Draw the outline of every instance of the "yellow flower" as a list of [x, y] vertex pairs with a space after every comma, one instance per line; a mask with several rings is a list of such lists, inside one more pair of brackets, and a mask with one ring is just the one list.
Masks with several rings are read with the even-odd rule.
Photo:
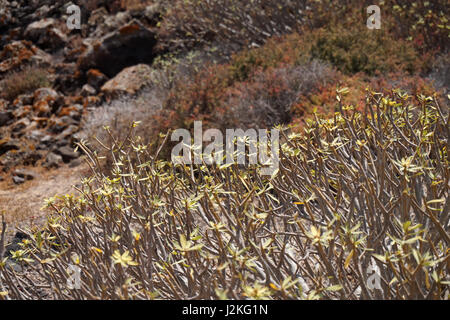
[[135, 266], [139, 264], [131, 259], [133, 258], [129, 255], [129, 251], [125, 251], [122, 255], [119, 250], [115, 250], [115, 251], [112, 256], [112, 257], [114, 264], [119, 264], [123, 267], [125, 267], [130, 266], [128, 265]]

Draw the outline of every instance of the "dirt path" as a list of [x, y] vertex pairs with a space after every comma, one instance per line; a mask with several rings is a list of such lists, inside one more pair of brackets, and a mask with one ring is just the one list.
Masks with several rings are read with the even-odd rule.
[[46, 211], [40, 209], [44, 204], [44, 200], [53, 196], [74, 193], [78, 192], [73, 188], [80, 185], [81, 177], [88, 173], [88, 169], [86, 163], [74, 168], [71, 168], [67, 165], [55, 170], [49, 171], [43, 168], [26, 168], [36, 173], [37, 177], [34, 179], [18, 186], [13, 183], [10, 177], [6, 177], [4, 181], [0, 183], [0, 213], [4, 211], [6, 220], [8, 224], [8, 234], [13, 233], [16, 227], [26, 227], [31, 225], [42, 224], [45, 220]]

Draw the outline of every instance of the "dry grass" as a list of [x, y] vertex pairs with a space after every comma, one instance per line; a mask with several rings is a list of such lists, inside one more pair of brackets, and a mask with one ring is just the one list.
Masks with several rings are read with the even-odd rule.
[[46, 69], [34, 66], [28, 66], [21, 70], [12, 72], [6, 75], [0, 83], [1, 93], [1, 97], [2, 97], [8, 100], [12, 100], [21, 94], [30, 93], [39, 88], [52, 86], [49, 79], [47, 70]]

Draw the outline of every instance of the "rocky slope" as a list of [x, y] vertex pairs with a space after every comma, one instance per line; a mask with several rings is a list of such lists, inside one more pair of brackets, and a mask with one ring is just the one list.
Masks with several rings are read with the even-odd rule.
[[[35, 174], [20, 175], [16, 168], [33, 167], [57, 168], [64, 163], [77, 166], [80, 153], [73, 150], [74, 145], [80, 138], [78, 134], [89, 111], [108, 99], [124, 94], [135, 94], [146, 81], [144, 76], [154, 58], [163, 52], [157, 38], [157, 27], [160, 6], [150, 5], [134, 10], [121, 10], [120, 1], [49, 1], [45, 0], [19, 1], [0, 0], [0, 104], [0, 180], [15, 184], [22, 184], [28, 179], [35, 179]], [[66, 23], [68, 18], [67, 8], [75, 3], [81, 7], [81, 30], [69, 30]], [[34, 70], [45, 73], [45, 82], [29, 83]]]

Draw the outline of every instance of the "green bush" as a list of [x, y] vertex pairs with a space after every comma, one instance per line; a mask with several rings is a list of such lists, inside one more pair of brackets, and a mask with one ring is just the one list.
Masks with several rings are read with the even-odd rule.
[[402, 40], [396, 39], [391, 35], [381, 31], [362, 28], [357, 31], [346, 28], [342, 26], [336, 26], [314, 32], [308, 37], [312, 43], [310, 55], [314, 58], [321, 59], [329, 62], [342, 71], [348, 74], [363, 72], [369, 75], [373, 75], [377, 72], [381, 73], [400, 71], [400, 70], [413, 73], [421, 70], [421, 62], [417, 53], [412, 45]]

